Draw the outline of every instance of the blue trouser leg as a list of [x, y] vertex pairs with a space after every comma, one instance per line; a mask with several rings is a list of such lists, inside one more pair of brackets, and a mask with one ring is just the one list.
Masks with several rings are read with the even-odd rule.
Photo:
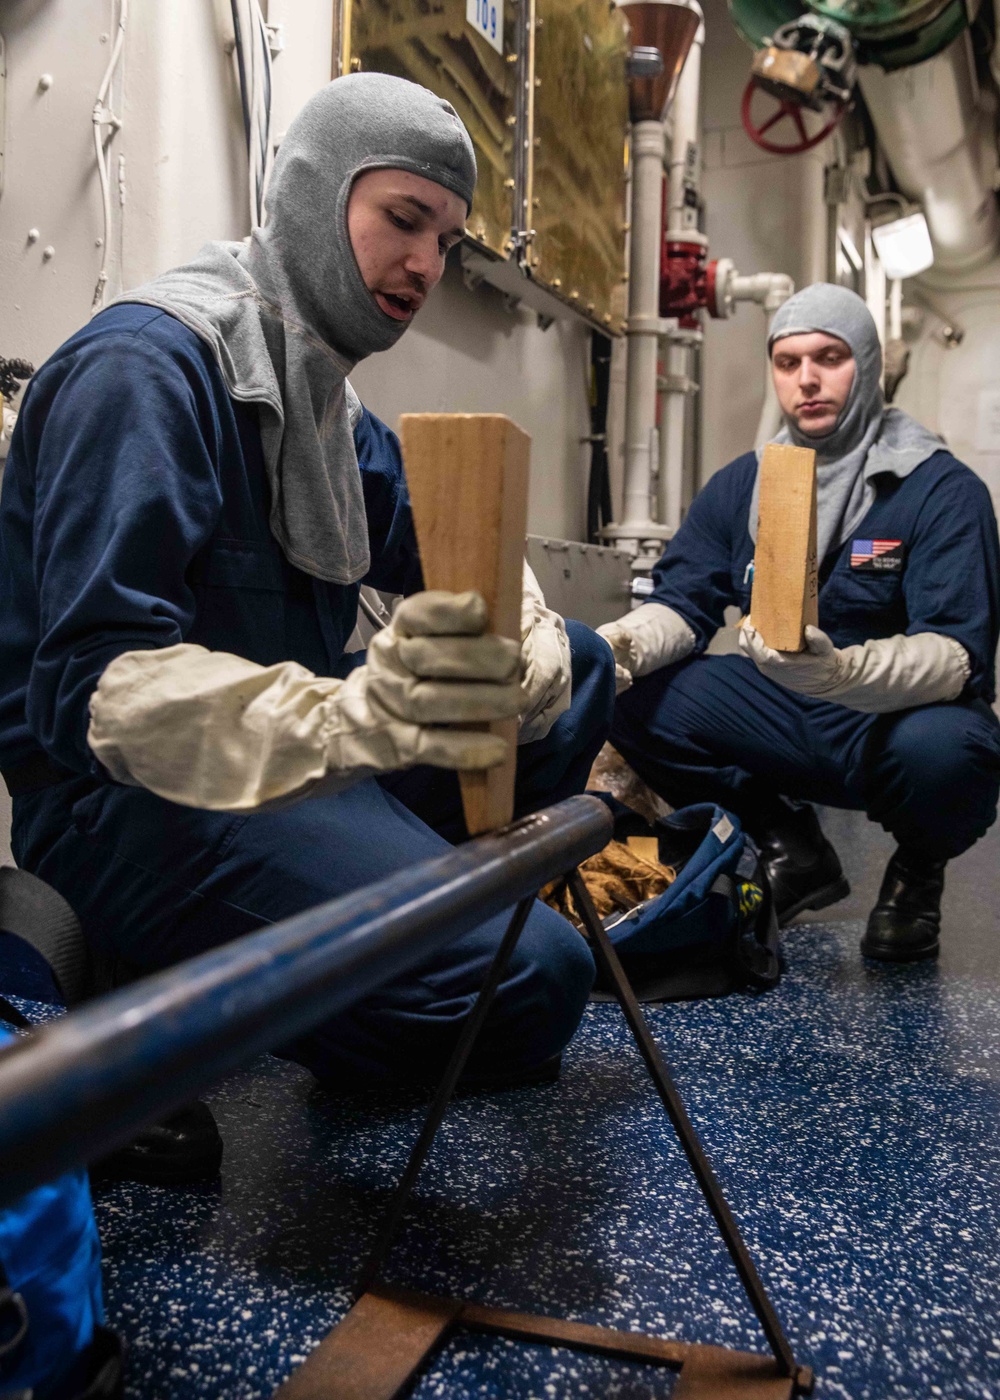
[[[77, 910], [89, 941], [114, 951], [137, 973], [164, 967], [314, 905], [375, 882], [393, 872], [449, 849], [448, 843], [371, 780], [332, 797], [307, 800], [282, 810], [239, 817], [174, 806], [143, 790], [93, 784], [85, 778], [15, 800], [13, 843], [18, 862], [55, 886]], [[502, 915], [481, 924], [408, 975], [284, 1050], [319, 1075], [349, 1085], [363, 1080], [423, 1078], [440, 1072], [508, 921]], [[584, 941], [568, 922], [542, 904], [534, 905], [471, 1063], [479, 1072], [516, 1071], [546, 1059], [565, 1046], [580, 1019], [593, 978], [593, 961]]]
[[925, 847], [950, 858], [971, 846], [995, 820], [1000, 774], [1000, 724], [984, 701], [931, 705], [879, 718], [799, 695], [764, 678], [746, 657], [732, 656], [692, 658], [641, 679], [618, 699], [611, 740], [648, 784], [675, 805], [712, 800], [750, 820], [768, 800], [778, 795], [867, 812], [903, 843]]
[[955, 857], [983, 836], [995, 820], [1000, 782], [1000, 722], [985, 700], [964, 703], [931, 705], [881, 717], [873, 727], [868, 746], [868, 763], [865, 778], [867, 813], [892, 833], [898, 842], [934, 857]]
[[[589, 628], [575, 621], [566, 621], [572, 656], [572, 701], [570, 709], [559, 717], [545, 738], [518, 747], [515, 816], [521, 816], [584, 791], [591, 766], [610, 731], [614, 706], [614, 663], [610, 647]], [[453, 843], [467, 839], [458, 783], [453, 772], [422, 767], [380, 779], [381, 785]]]

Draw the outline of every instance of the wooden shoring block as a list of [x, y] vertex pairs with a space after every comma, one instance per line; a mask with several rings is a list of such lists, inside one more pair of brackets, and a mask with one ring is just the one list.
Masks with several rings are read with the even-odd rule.
[[[503, 414], [403, 414], [400, 419], [400, 438], [426, 588], [460, 592], [472, 588], [486, 601], [490, 631], [519, 641], [530, 460], [530, 437]], [[507, 739], [509, 755], [502, 765], [486, 771], [459, 774], [466, 824], [472, 836], [507, 824], [513, 816], [517, 726], [516, 719], [481, 726]]]
[[767, 645], [779, 651], [796, 652], [804, 649], [804, 626], [818, 624], [818, 580], [817, 576], [815, 451], [808, 449], [772, 443], [765, 446], [760, 465], [759, 513], [750, 614], [752, 624]]

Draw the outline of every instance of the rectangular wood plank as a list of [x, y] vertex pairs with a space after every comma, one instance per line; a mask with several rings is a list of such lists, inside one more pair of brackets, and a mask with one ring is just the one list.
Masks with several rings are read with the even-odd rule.
[[818, 623], [818, 592], [816, 534], [816, 493], [815, 452], [810, 449], [771, 443], [765, 447], [760, 466], [759, 512], [750, 615], [751, 623], [768, 646], [781, 651], [796, 652], [804, 649], [804, 626]]
[[[519, 641], [523, 567], [530, 461], [530, 437], [503, 414], [404, 414], [400, 419], [400, 437], [426, 588], [460, 592], [471, 588], [485, 597], [490, 631]], [[509, 822], [513, 816], [517, 725], [513, 719], [484, 726], [508, 740], [508, 758], [491, 771], [459, 774], [466, 822], [471, 835], [492, 830]]]

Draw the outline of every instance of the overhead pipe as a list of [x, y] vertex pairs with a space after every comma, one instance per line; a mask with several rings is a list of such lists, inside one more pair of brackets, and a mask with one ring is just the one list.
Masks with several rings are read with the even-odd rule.
[[624, 496], [621, 523], [604, 528], [604, 538], [617, 540], [648, 561], [654, 560], [670, 530], [653, 519], [652, 485], [659, 458], [656, 421], [658, 339], [661, 329], [659, 304], [662, 221], [662, 192], [665, 145], [663, 119], [689, 51], [704, 18], [696, 0], [641, 0], [620, 5], [629, 23], [633, 58], [629, 85], [631, 129], [631, 186], [629, 311], [627, 333]]
[[358, 891], [241, 938], [72, 1011], [0, 1049], [0, 1210], [65, 1171], [101, 1157], [250, 1059], [305, 1032], [418, 965], [476, 925], [508, 909], [603, 848], [614, 828], [610, 809], [596, 797], [577, 796]]
[[858, 80], [879, 140], [902, 192], [922, 204], [935, 253], [935, 267], [956, 272], [976, 269], [992, 259], [1000, 245], [1000, 215], [994, 190], [998, 157], [982, 114], [969, 33], [965, 31], [946, 49], [928, 61], [887, 73], [873, 64], [860, 68]]

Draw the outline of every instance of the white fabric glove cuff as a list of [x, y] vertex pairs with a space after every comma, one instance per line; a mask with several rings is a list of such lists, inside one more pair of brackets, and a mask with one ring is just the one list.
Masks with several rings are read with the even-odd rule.
[[570, 708], [572, 696], [572, 666], [570, 645], [563, 617], [547, 607], [537, 579], [525, 560], [523, 567], [521, 626], [522, 691], [526, 702], [518, 734], [519, 745], [545, 738], [558, 718]]
[[647, 602], [615, 621], [596, 629], [611, 647], [617, 664], [636, 677], [643, 676], [682, 659], [693, 651], [696, 644], [695, 633], [681, 615], [668, 606], [655, 602]]
[[798, 653], [779, 652], [767, 646], [752, 625], [746, 623], [740, 637], [740, 647], [763, 675], [801, 694], [835, 702], [864, 713], [886, 713], [959, 698], [972, 672], [968, 652], [955, 638], [939, 633], [900, 634], [838, 649], [821, 629], [809, 626], [805, 630], [806, 650]]

